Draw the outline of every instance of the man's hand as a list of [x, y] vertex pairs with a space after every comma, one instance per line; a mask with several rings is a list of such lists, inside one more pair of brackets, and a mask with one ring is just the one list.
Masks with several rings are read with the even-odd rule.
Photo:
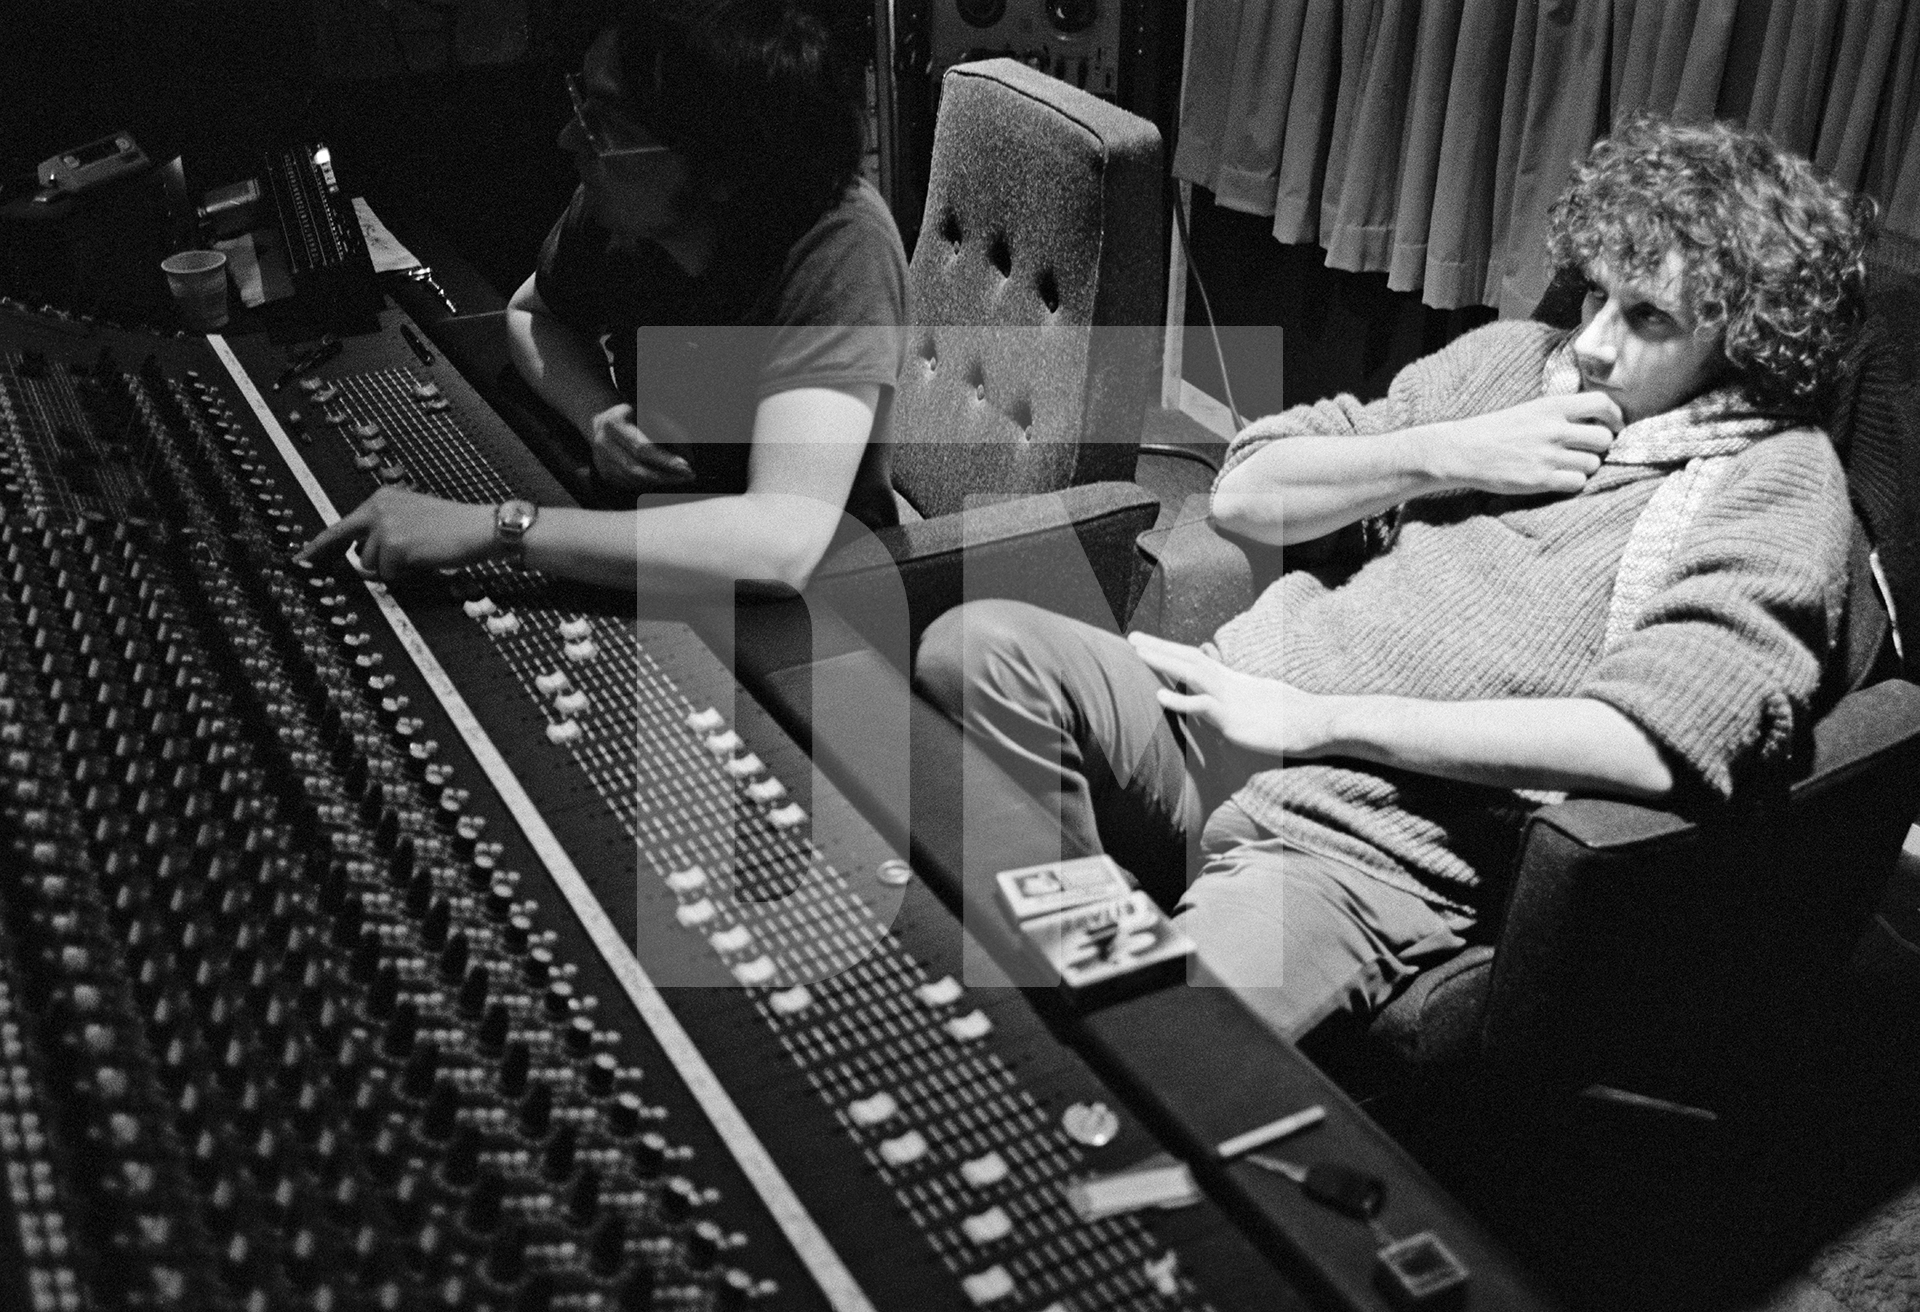
[[1677, 783], [1672, 762], [1650, 734], [1612, 705], [1590, 698], [1512, 698], [1470, 701], [1438, 701], [1383, 695], [1322, 695], [1308, 693], [1282, 682], [1232, 671], [1206, 651], [1135, 633], [1128, 638], [1145, 663], [1176, 686], [1158, 691], [1161, 705], [1214, 726], [1229, 743], [1255, 753], [1298, 760], [1332, 756], [1351, 757], [1435, 777], [1499, 788], [1554, 789], [1658, 801], [1670, 795]]
[[365, 576], [391, 581], [419, 571], [453, 568], [485, 559], [496, 549], [492, 506], [461, 504], [394, 487], [384, 487], [309, 542], [298, 555], [304, 560], [341, 552], [354, 543], [359, 545], [359, 570]]
[[1443, 481], [1502, 495], [1570, 494], [1579, 492], [1599, 466], [1624, 421], [1619, 407], [1607, 393], [1593, 391], [1540, 398], [1496, 412], [1455, 422], [1436, 458]]
[[1329, 699], [1302, 691], [1286, 683], [1234, 671], [1203, 649], [1175, 643], [1141, 633], [1127, 635], [1134, 649], [1148, 666], [1175, 686], [1159, 689], [1158, 700], [1165, 708], [1209, 724], [1231, 744], [1251, 752], [1274, 756], [1311, 757], [1325, 750], [1330, 738]]
[[[683, 458], [656, 444], [638, 425], [633, 405], [621, 403], [594, 414], [589, 435], [594, 467], [600, 478], [611, 486], [636, 492], [667, 491], [692, 481], [695, 472]], [[659, 429], [672, 423], [662, 415], [649, 415], [650, 426]], [[661, 437], [672, 440], [678, 433], [662, 433]]]

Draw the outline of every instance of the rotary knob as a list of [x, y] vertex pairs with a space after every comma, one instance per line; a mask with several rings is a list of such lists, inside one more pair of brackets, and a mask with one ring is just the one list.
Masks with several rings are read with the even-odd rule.
[[521, 1099], [519, 1110], [519, 1127], [528, 1138], [543, 1139], [551, 1128], [553, 1105], [552, 1091], [549, 1085], [537, 1082], [530, 1085]]
[[590, 1271], [603, 1278], [611, 1278], [617, 1275], [625, 1263], [628, 1232], [625, 1220], [618, 1212], [606, 1211], [594, 1225], [588, 1243]]
[[478, 1130], [470, 1125], [460, 1125], [453, 1131], [441, 1168], [443, 1181], [456, 1188], [468, 1188], [479, 1180], [479, 1156], [482, 1146], [482, 1139]]
[[486, 1274], [501, 1286], [512, 1286], [517, 1284], [525, 1273], [526, 1241], [524, 1226], [519, 1222], [497, 1232], [489, 1248], [486, 1264]]
[[484, 1171], [477, 1177], [462, 1213], [462, 1221], [465, 1227], [473, 1233], [483, 1235], [493, 1231], [499, 1222], [505, 1187], [500, 1177], [490, 1171]]
[[578, 1144], [578, 1129], [571, 1123], [564, 1123], [555, 1129], [543, 1155], [542, 1170], [547, 1179], [556, 1183], [564, 1182], [572, 1176], [576, 1163]]
[[525, 1042], [516, 1040], [507, 1045], [501, 1061], [498, 1078], [500, 1092], [508, 1098], [518, 1098], [526, 1091], [531, 1065], [531, 1053]]
[[459, 1096], [457, 1087], [450, 1079], [437, 1079], [434, 1085], [421, 1121], [422, 1133], [428, 1138], [437, 1142], [448, 1140], [455, 1132], [459, 1107]]

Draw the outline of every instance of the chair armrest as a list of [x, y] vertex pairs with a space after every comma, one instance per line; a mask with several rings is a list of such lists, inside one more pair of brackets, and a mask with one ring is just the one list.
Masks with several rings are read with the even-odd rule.
[[1643, 1066], [1664, 1057], [1736, 1047], [1735, 1033], [1804, 1009], [1844, 964], [1920, 806], [1920, 686], [1892, 679], [1847, 696], [1814, 726], [1811, 768], [1781, 803], [1692, 821], [1665, 810], [1603, 799], [1577, 799], [1537, 812], [1529, 821], [1500, 924], [1481, 1042], [1485, 1051], [1537, 1065], [1602, 1065], [1621, 1059]]
[[1243, 544], [1219, 534], [1207, 519], [1203, 506], [1197, 515], [1185, 509], [1175, 523], [1143, 533], [1135, 543], [1148, 575], [1140, 600], [1128, 626], [1173, 641], [1198, 645], [1229, 619], [1251, 607], [1256, 593], [1254, 567]]
[[[1920, 687], [1903, 679], [1888, 679], [1842, 698], [1814, 727], [1812, 757], [1808, 773], [1790, 786], [1788, 807], [1796, 808], [1853, 785], [1860, 774], [1885, 767], [1889, 754], [1913, 753], [1920, 748]], [[1600, 851], [1620, 851], [1693, 833], [1699, 826], [1668, 811], [1631, 803], [1594, 798], [1580, 798], [1540, 810], [1531, 823], [1550, 826], [1585, 848]]]
[[[1135, 584], [1133, 541], [1155, 518], [1159, 507], [1153, 497], [1131, 483], [1100, 482], [970, 507], [965, 511], [880, 530], [874, 535], [891, 559], [881, 560], [865, 540], [837, 550], [815, 571], [811, 589], [860, 629], [876, 613], [894, 613], [887, 607], [862, 601], [869, 588], [896, 586], [881, 576], [893, 575], [905, 589], [912, 643], [943, 612], [966, 600], [991, 597], [1021, 599], [1110, 628], [1131, 606]], [[868, 635], [882, 651], [898, 651], [898, 635]]]
[[1286, 568], [1309, 567], [1336, 562], [1340, 545], [1335, 536], [1285, 547], [1257, 543], [1223, 534], [1208, 519], [1205, 501], [1184, 506], [1174, 521], [1142, 534], [1136, 545], [1147, 577], [1129, 627], [1174, 641], [1195, 644], [1205, 641], [1225, 622], [1248, 609], [1262, 590]]

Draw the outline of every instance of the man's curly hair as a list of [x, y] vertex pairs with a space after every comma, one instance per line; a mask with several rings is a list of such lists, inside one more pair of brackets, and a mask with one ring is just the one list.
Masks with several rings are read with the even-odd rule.
[[1597, 143], [1549, 214], [1549, 254], [1555, 266], [1589, 275], [1603, 265], [1614, 279], [1655, 280], [1669, 251], [1678, 251], [1684, 269], [1681, 293], [1702, 328], [1724, 330], [1723, 352], [1756, 406], [1819, 420], [1829, 406], [1847, 348], [1864, 315], [1864, 246], [1875, 206], [1823, 176], [1808, 161], [1782, 150], [1762, 134], [1725, 124], [1687, 125], [1640, 114]]

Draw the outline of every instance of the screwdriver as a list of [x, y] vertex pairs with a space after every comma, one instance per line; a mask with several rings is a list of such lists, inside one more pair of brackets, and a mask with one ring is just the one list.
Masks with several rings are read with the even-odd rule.
[[1260, 1153], [1247, 1153], [1244, 1158], [1270, 1172], [1284, 1176], [1299, 1186], [1305, 1195], [1339, 1212], [1364, 1221], [1370, 1221], [1379, 1213], [1385, 1202], [1386, 1184], [1381, 1178], [1353, 1169], [1331, 1164], [1320, 1164], [1304, 1167], [1290, 1161]]

